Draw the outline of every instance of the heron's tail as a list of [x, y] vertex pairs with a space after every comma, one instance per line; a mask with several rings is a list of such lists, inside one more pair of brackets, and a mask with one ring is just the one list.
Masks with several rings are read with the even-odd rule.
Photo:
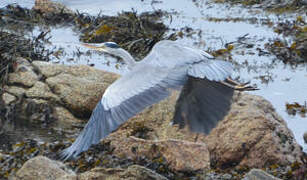
[[106, 111], [101, 103], [102, 102], [98, 102], [90, 118], [90, 119], [80, 134], [72, 145], [64, 150], [60, 153], [60, 159], [64, 160], [75, 159], [81, 152], [85, 151], [93, 144], [98, 144], [100, 140], [106, 136], [109, 132], [108, 127], [105, 126], [104, 122], [106, 122], [105, 118], [110, 117], [108, 114], [111, 111]]

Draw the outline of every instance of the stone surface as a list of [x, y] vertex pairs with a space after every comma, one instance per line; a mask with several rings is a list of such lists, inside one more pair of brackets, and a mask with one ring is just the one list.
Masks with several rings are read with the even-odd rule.
[[136, 165], [132, 165], [133, 166], [129, 166], [127, 169], [115, 168], [111, 168], [107, 169], [103, 168], [95, 168], [87, 172], [77, 175], [66, 175], [59, 178], [57, 179], [60, 180], [94, 180], [98, 179], [113, 180], [145, 180], [143, 179], [150, 180], [168, 180], [165, 177], [153, 171], [142, 166]]
[[34, 180], [32, 179], [41, 180], [54, 180], [67, 174], [74, 174], [73, 172], [66, 169], [64, 164], [58, 161], [54, 161], [47, 158], [43, 156], [38, 156], [34, 158], [27, 161], [22, 167], [22, 168], [17, 171], [16, 175], [11, 179], [18, 180]]
[[48, 86], [44, 83], [40, 81], [37, 81], [34, 85], [34, 86], [30, 88], [30, 89], [26, 91], [25, 95], [29, 98], [33, 98], [40, 99], [48, 100], [52, 102], [58, 102], [60, 101], [58, 97], [54, 94], [53, 94]]
[[229, 113], [206, 138], [205, 140], [211, 154], [211, 165], [224, 168], [234, 166], [242, 166], [262, 168], [267, 165], [271, 164], [288, 165], [296, 161], [301, 162], [302, 152], [300, 147], [296, 142], [292, 133], [287, 127], [286, 123], [275, 111], [272, 105], [262, 97], [243, 93], [234, 98], [234, 102]]
[[250, 170], [244, 177], [243, 180], [282, 180], [278, 178], [271, 175], [260, 169], [254, 169]]
[[44, 13], [52, 13], [56, 14], [65, 13], [72, 14], [73, 12], [62, 4], [57, 2], [53, 2], [49, 0], [35, 0], [35, 5], [32, 9], [39, 10]]
[[[54, 104], [51, 103], [46, 100], [42, 99], [25, 99], [23, 103], [23, 114], [25, 114], [25, 115], [30, 122], [40, 123], [49, 124], [55, 121], [56, 120], [54, 117], [53, 112], [53, 108]], [[52, 127], [51, 125], [50, 128]]]
[[110, 83], [116, 80], [119, 76], [112, 73], [108, 73], [101, 71], [95, 69], [87, 66], [72, 66], [69, 68], [70, 72], [64, 72], [60, 74], [46, 79], [46, 83], [52, 88], [54, 93], [60, 98], [66, 108], [67, 108], [71, 111], [76, 115], [80, 117], [89, 117], [92, 110], [100, 99], [104, 91]]
[[306, 144], [307, 144], [307, 132], [305, 132], [303, 136], [303, 138]]
[[29, 66], [20, 65], [19, 67], [14, 73], [10, 73], [8, 79], [8, 84], [19, 85], [26, 87], [32, 87], [36, 82], [39, 78], [38, 78], [37, 74], [35, 74]]
[[71, 127], [71, 125], [78, 123], [84, 123], [84, 120], [77, 118], [74, 116], [73, 115], [70, 111], [63, 107], [59, 106], [55, 107], [54, 108], [54, 116], [55, 116], [57, 120], [56, 125], [57, 123], [57, 127], [66, 128], [66, 132], [68, 130], [72, 130]]
[[18, 97], [24, 95], [26, 90], [24, 88], [16, 86], [6, 86], [4, 87], [4, 91], [5, 91]]
[[203, 169], [211, 167], [210, 166], [209, 152], [206, 145], [202, 143], [196, 143], [185, 141], [171, 140], [173, 139], [158, 141], [154, 141], [141, 139], [133, 137], [128, 138], [114, 139], [111, 141], [111, 145], [115, 147], [114, 153], [120, 157], [128, 157], [134, 159], [145, 157], [152, 160], [156, 159], [160, 159], [160, 161], [166, 161], [170, 168], [177, 171], [193, 171]]
[[[253, 168], [260, 168], [272, 164], [288, 165], [296, 161], [301, 162], [302, 152], [300, 147], [295, 140], [293, 134], [287, 127], [286, 123], [275, 111], [271, 104], [261, 97], [244, 93], [235, 93], [234, 100], [228, 115], [212, 131], [208, 136], [198, 134], [197, 142], [201, 142], [206, 144], [210, 152], [210, 161], [211, 166], [216, 167], [223, 168], [239, 166], [245, 166]], [[172, 96], [161, 102], [147, 109], [138, 115], [132, 118], [124, 124], [110, 136], [116, 138], [134, 136], [150, 140], [160, 139], [158, 140], [173, 139], [191, 141], [195, 140], [196, 134], [188, 131], [187, 129], [178, 129], [178, 127], [170, 125], [173, 115], [176, 101], [178, 94], [176, 91]]]
[[10, 103], [15, 101], [16, 99], [16, 97], [8, 93], [3, 93], [2, 96], [2, 100], [3, 100], [5, 104], [10, 104]]
[[142, 166], [137, 165], [133, 165], [129, 167], [128, 168], [128, 169], [124, 171], [124, 172], [120, 174], [120, 178], [123, 179], [129, 179], [131, 180], [136, 179], [140, 180], [144, 179], [161, 180], [167, 180], [167, 178], [153, 171]]
[[[11, 73], [9, 83], [4, 89], [8, 93], [18, 97], [18, 103], [23, 103], [18, 107], [22, 107], [19, 114], [13, 116], [15, 117], [19, 116], [23, 118], [25, 117], [31, 121], [48, 123], [57, 121], [50, 126], [50, 128], [59, 128], [63, 127], [67, 130], [77, 123], [79, 127], [81, 122], [88, 119], [92, 110], [100, 99], [106, 87], [119, 77], [118, 75], [99, 70], [88, 66], [82, 65], [70, 66], [54, 64], [48, 62], [36, 61], [30, 63], [26, 60], [18, 57], [15, 72]], [[7, 94], [3, 95], [10, 101], [3, 102], [8, 105], [12, 100]]]

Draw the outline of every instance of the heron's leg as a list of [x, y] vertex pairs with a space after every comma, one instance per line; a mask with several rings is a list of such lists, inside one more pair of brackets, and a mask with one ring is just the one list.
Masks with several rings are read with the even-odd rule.
[[226, 80], [224, 81], [226, 81], [233, 85], [241, 85], [242, 86], [243, 85], [244, 86], [250, 83], [250, 81], [249, 81], [245, 83], [240, 83], [230, 78], [226, 78]]
[[195, 143], [198, 141], [199, 133], [196, 133], [194, 140]]
[[249, 91], [258, 90], [258, 88], [256, 87], [251, 86], [247, 85], [249, 84], [249, 82], [245, 83], [241, 83], [234, 81], [233, 80], [229, 81], [230, 80], [229, 78], [224, 81], [221, 81], [221, 83], [235, 90], [242, 91]]

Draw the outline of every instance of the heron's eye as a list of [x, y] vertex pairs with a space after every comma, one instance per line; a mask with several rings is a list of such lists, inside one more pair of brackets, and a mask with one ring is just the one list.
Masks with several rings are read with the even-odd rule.
[[104, 44], [106, 47], [113, 48], [119, 48], [119, 45], [113, 42], [107, 42]]

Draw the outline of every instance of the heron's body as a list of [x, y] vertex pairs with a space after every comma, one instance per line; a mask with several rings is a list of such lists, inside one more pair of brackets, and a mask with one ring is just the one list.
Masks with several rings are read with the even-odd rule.
[[[95, 108], [89, 121], [79, 136], [73, 144], [62, 152], [62, 157], [66, 159], [74, 158], [80, 153], [88, 149], [91, 144], [97, 144], [101, 139], [105, 137], [113, 131], [117, 129], [118, 126], [144, 109], [149, 106], [156, 103], [169, 96], [171, 89], [180, 89], [187, 81], [189, 77], [205, 79], [209, 82], [219, 82], [224, 80], [230, 76], [232, 71], [232, 67], [231, 63], [215, 59], [210, 55], [200, 50], [190, 48], [173, 41], [160, 41], [155, 45], [150, 53], [140, 62], [135, 62], [129, 53], [119, 48], [109, 48], [110, 53], [122, 57], [127, 63], [130, 71], [110, 85], [106, 90], [101, 100]], [[212, 116], [209, 111], [205, 117], [193, 117], [195, 120], [190, 121], [191, 128], [192, 130], [209, 132], [221, 118], [216, 116]], [[222, 96], [230, 90], [224, 93], [226, 86], [216, 85], [208, 83], [206, 87], [211, 94], [204, 93], [206, 104], [214, 103], [207, 99], [216, 96]], [[223, 112], [227, 110], [229, 102], [221, 106]], [[183, 122], [177, 118], [174, 122], [180, 124], [184, 124]], [[179, 118], [183, 118], [177, 113]], [[208, 129], [208, 122], [210, 127]]]

